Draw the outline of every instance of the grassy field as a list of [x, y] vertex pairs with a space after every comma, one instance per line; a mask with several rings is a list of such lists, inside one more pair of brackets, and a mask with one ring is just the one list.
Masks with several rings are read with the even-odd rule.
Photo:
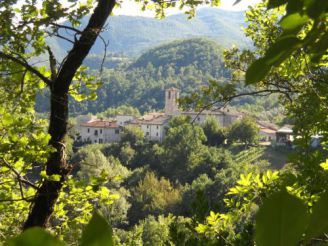
[[235, 161], [239, 162], [256, 164], [258, 161], [265, 160], [269, 162], [272, 169], [281, 169], [288, 161], [288, 155], [293, 151], [285, 147], [260, 146], [245, 148], [244, 146], [235, 144], [229, 147], [229, 149], [232, 153], [234, 157]]

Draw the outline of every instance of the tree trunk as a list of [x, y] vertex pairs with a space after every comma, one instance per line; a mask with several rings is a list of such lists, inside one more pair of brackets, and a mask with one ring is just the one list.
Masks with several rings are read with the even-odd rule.
[[41, 185], [35, 197], [28, 217], [23, 227], [24, 230], [35, 226], [46, 227], [53, 212], [55, 204], [57, 200], [63, 185], [70, 171], [71, 167], [66, 161], [66, 153], [64, 140], [67, 132], [68, 108], [68, 95], [69, 87], [75, 74], [92, 47], [103, 27], [107, 19], [115, 5], [115, 0], [98, 0], [98, 4], [90, 18], [89, 23], [82, 33], [79, 40], [77, 40], [65, 60], [62, 67], [51, 86], [51, 106], [49, 132], [51, 136], [50, 145], [55, 148], [55, 152], [51, 153], [46, 164], [46, 172], [48, 176], [55, 175], [60, 175], [60, 181], [52, 181], [46, 178]]
[[68, 109], [68, 94], [66, 93], [60, 95], [51, 94], [51, 110], [49, 132], [51, 136], [50, 144], [56, 151], [50, 154], [49, 158], [46, 165], [46, 172], [48, 176], [55, 175], [60, 175], [61, 177], [60, 181], [53, 181], [46, 179], [42, 184], [36, 195], [33, 208], [30, 213], [27, 220], [24, 225], [24, 229], [35, 226], [46, 227], [49, 221], [50, 216], [53, 212], [54, 206], [56, 202], [63, 184], [70, 170], [70, 165], [67, 164], [66, 160], [64, 139], [67, 131]]

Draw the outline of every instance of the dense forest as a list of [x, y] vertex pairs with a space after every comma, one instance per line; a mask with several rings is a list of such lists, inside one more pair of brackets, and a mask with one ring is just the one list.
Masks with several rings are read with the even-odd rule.
[[[0, 244], [18, 246], [48, 245], [53, 246], [76, 245], [86, 246], [93, 245], [159, 245], [198, 246], [255, 245], [259, 246], [324, 245], [328, 243], [328, 150], [328, 109], [327, 65], [328, 61], [328, 2], [319, 0], [267, 0], [249, 7], [245, 15], [246, 21], [245, 35], [252, 41], [252, 46], [241, 46], [224, 49], [222, 44], [206, 39], [182, 39], [152, 47], [133, 60], [125, 54], [115, 54], [103, 70], [89, 69], [83, 65], [106, 26], [107, 20], [119, 3], [114, 0], [102, 0], [81, 2], [77, 0], [63, 1], [44, 0], [41, 5], [33, 1], [2, 0], [0, 6]], [[84, 144], [75, 139], [78, 130], [74, 122], [76, 114], [92, 112], [100, 117], [109, 117], [123, 111], [137, 116], [144, 112], [163, 109], [163, 89], [173, 85], [184, 91], [179, 106], [196, 110], [229, 106], [248, 113], [228, 127], [223, 127], [211, 116], [201, 125], [194, 124], [191, 118], [184, 116], [172, 117], [167, 126], [163, 142], [148, 141], [140, 127], [128, 125], [122, 128], [122, 138], [117, 142], [102, 144]], [[279, 123], [292, 122], [291, 140], [280, 146], [259, 144], [257, 117]], [[157, 18], [164, 18], [168, 8], [180, 7], [191, 19], [196, 13], [196, 9], [209, 1], [142, 1], [143, 9], [154, 9]], [[62, 57], [48, 43], [49, 38], [68, 42], [66, 57]], [[228, 20], [218, 17], [230, 26], [236, 16], [231, 14]], [[89, 57], [89, 64], [100, 60], [97, 54]], [[212, 0], [210, 5], [218, 6], [220, 1]], [[47, 57], [47, 65], [37, 59]], [[315, 138], [319, 144], [312, 145]]]

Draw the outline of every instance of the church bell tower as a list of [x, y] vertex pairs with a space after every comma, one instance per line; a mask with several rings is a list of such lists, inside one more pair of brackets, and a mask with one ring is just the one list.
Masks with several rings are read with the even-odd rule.
[[170, 115], [175, 115], [179, 113], [178, 102], [180, 92], [178, 89], [174, 88], [170, 88], [165, 90], [165, 114]]

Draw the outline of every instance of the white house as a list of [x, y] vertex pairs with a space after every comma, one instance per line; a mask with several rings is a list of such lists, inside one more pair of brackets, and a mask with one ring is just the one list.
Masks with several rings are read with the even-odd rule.
[[122, 131], [120, 126], [118, 125], [116, 121], [105, 120], [101, 120], [97, 119], [98, 120], [94, 120], [80, 124], [80, 138], [79, 140], [86, 143], [105, 143], [116, 142], [120, 140], [121, 138], [121, 133]]
[[162, 142], [165, 136], [166, 130], [168, 123], [171, 118], [171, 116], [166, 115], [162, 113], [149, 113], [130, 123], [130, 124], [139, 126], [144, 133], [146, 138], [149, 140]]

